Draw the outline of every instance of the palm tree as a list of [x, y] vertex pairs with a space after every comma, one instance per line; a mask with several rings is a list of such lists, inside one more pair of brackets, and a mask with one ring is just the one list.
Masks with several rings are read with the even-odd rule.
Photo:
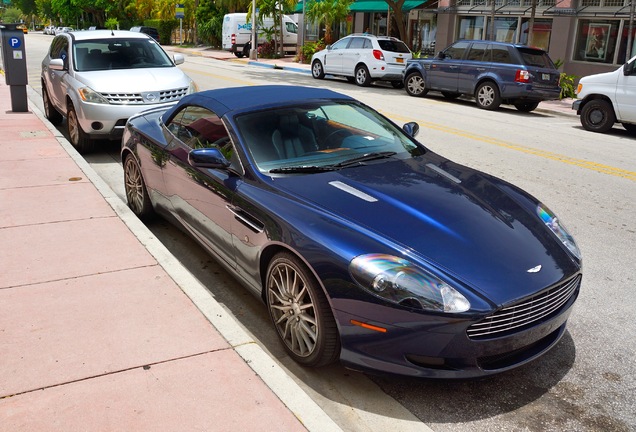
[[332, 27], [334, 23], [344, 20], [349, 14], [349, 10], [350, 6], [353, 2], [353, 0], [310, 0], [306, 9], [306, 17], [310, 20], [315, 22], [324, 23], [325, 27], [325, 42], [329, 45], [332, 41]]

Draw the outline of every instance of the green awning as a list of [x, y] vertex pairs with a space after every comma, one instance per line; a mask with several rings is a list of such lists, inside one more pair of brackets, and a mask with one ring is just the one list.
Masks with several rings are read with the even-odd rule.
[[[383, 0], [357, 0], [350, 6], [350, 10], [352, 13], [357, 12], [378, 12], [380, 13], [387, 12], [388, 8], [388, 4]], [[427, 0], [406, 0], [403, 6], [402, 10], [407, 12], [425, 3]], [[293, 12], [296, 13], [302, 13], [303, 9], [303, 1], [301, 0], [296, 6]]]

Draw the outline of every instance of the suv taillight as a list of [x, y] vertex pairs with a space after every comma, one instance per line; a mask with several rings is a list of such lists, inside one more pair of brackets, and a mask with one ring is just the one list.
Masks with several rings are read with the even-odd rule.
[[231, 43], [233, 46], [236, 42], [236, 34], [232, 34], [231, 37]]
[[385, 60], [383, 55], [382, 51], [378, 50], [373, 50], [373, 55], [377, 60], [381, 60], [383, 61]]
[[525, 70], [518, 70], [516, 71], [515, 82], [517, 82], [526, 83], [531, 82], [531, 75], [529, 71]]

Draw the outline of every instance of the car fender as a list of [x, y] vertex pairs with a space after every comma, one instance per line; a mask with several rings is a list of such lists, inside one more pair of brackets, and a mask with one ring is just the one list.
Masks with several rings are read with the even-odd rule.
[[486, 71], [478, 76], [478, 78], [474, 80], [474, 85], [471, 90], [471, 94], [474, 94], [475, 90], [485, 81], [490, 81], [494, 82], [502, 93], [503, 93], [505, 89], [505, 85], [502, 85], [502, 81], [499, 76], [491, 71]]

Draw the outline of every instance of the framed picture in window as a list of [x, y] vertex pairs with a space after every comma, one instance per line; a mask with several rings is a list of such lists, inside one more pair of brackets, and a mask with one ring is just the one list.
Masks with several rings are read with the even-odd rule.
[[610, 33], [610, 24], [589, 23], [585, 53], [585, 58], [591, 60], [597, 60], [606, 61], [607, 49]]

